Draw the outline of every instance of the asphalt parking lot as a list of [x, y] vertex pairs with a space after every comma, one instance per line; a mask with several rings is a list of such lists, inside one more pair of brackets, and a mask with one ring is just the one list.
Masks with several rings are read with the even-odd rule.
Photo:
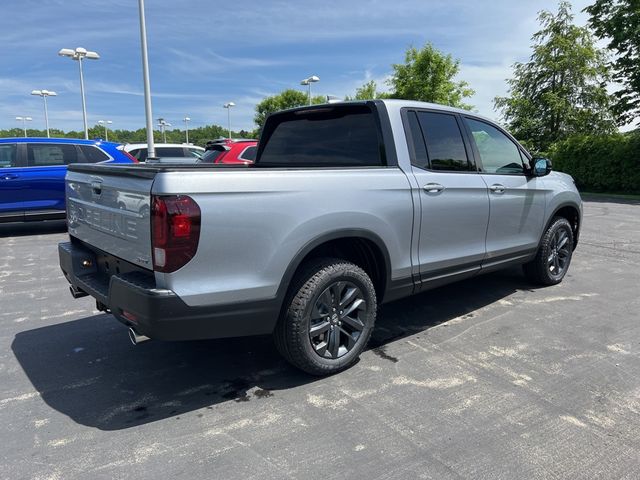
[[64, 224], [0, 226], [0, 477], [9, 479], [130, 478], [308, 479], [517, 478], [640, 478], [640, 203], [598, 200], [585, 202], [584, 229], [567, 278], [559, 287], [532, 289], [517, 268], [445, 287], [383, 307], [371, 347], [352, 370], [321, 380], [299, 373], [279, 358], [268, 337], [185, 343], [147, 342], [134, 348], [129, 342], [126, 329], [111, 317], [97, 312], [90, 297], [73, 301], [57, 264], [57, 242], [65, 238]]

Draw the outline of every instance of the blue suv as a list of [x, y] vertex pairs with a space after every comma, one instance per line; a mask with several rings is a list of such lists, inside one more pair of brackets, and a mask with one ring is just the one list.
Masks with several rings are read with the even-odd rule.
[[133, 163], [138, 161], [125, 152], [120, 144], [95, 140], [88, 140], [53, 138], [0, 138], [0, 223], [9, 222], [65, 218], [65, 189], [64, 180], [68, 164], [78, 163]]

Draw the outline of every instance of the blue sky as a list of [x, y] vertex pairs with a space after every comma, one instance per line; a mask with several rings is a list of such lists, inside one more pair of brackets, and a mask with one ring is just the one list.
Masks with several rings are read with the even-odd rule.
[[[300, 79], [317, 74], [321, 81], [313, 86], [314, 94], [345, 96], [372, 78], [382, 87], [393, 63], [401, 62], [407, 46], [429, 43], [461, 60], [460, 79], [467, 80], [477, 93], [470, 101], [480, 113], [496, 119], [491, 99], [506, 92], [505, 78], [510, 77], [513, 62], [526, 60], [530, 54], [531, 35], [538, 30], [537, 12], [542, 9], [556, 10], [557, 1], [497, 0], [490, 2], [451, 0], [327, 0], [269, 1], [238, 0], [234, 2], [146, 0], [147, 22], [154, 118], [163, 117], [175, 126], [183, 126], [181, 119], [189, 115], [193, 127], [206, 124], [226, 124], [225, 102], [232, 101], [237, 105], [232, 112], [232, 129], [253, 129], [253, 106], [263, 98], [287, 88], [301, 88]], [[89, 125], [103, 119], [113, 120], [113, 128], [141, 128], [144, 120], [137, 0], [3, 0], [0, 22], [0, 100], [0, 129], [18, 126], [15, 115], [33, 116], [32, 128], [44, 128], [42, 99], [28, 94], [34, 89], [56, 90], [58, 97], [49, 100], [50, 127], [67, 130], [83, 128], [77, 63], [57, 55], [58, 49], [81, 47], [99, 52], [102, 59], [85, 63], [85, 80]], [[578, 24], [584, 24], [586, 16], [579, 11], [591, 2], [583, 0], [573, 2]]]

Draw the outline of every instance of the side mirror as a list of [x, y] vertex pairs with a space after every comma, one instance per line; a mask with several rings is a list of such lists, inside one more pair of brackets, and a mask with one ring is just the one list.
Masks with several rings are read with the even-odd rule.
[[545, 158], [535, 158], [534, 161], [534, 175], [540, 177], [548, 175], [552, 169], [552, 164], [550, 160]]

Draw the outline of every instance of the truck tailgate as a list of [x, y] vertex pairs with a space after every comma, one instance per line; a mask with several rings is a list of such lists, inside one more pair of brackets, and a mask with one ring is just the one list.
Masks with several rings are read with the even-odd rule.
[[66, 177], [66, 195], [68, 228], [70, 235], [112, 255], [148, 269], [152, 269], [151, 244], [150, 206], [151, 192], [154, 176], [151, 171], [141, 175], [136, 175], [115, 166], [104, 167], [76, 165], [70, 168]]

